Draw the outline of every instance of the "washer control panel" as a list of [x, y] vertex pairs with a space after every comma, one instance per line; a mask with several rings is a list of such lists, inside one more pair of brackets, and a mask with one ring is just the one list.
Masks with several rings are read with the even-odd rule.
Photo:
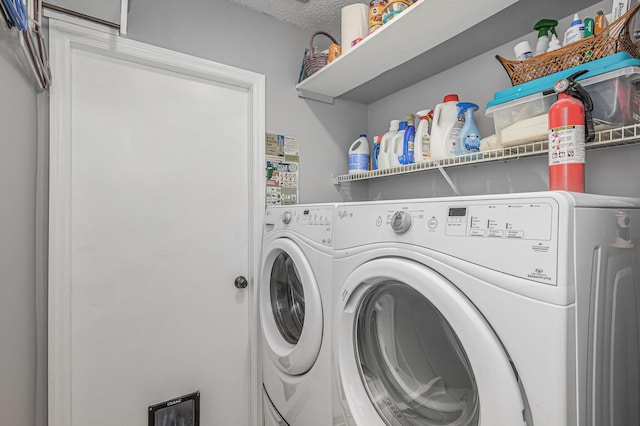
[[265, 234], [279, 230], [286, 230], [297, 233], [320, 243], [327, 245], [331, 245], [333, 241], [333, 226], [335, 210], [335, 206], [331, 205], [303, 205], [299, 206], [280, 206], [268, 207], [265, 216]]

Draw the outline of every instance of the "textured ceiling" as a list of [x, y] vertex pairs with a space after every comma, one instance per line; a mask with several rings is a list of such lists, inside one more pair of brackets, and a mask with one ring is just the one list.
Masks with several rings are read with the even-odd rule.
[[298, 0], [228, 0], [234, 3], [244, 6], [252, 10], [272, 16], [278, 20], [292, 24], [303, 29], [312, 31], [325, 30], [337, 36], [340, 31], [340, 24], [341, 8], [347, 5], [355, 3], [364, 3], [368, 5], [369, 1], [349, 0], [309, 0], [305, 2]]

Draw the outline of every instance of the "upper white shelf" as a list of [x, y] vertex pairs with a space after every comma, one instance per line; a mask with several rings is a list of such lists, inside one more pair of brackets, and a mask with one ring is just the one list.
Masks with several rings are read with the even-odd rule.
[[384, 97], [533, 31], [533, 24], [541, 18], [560, 19], [597, 3], [598, 0], [420, 0], [374, 33], [367, 37], [354, 48], [297, 85], [299, 96], [330, 102], [337, 97], [354, 100], [368, 104]]

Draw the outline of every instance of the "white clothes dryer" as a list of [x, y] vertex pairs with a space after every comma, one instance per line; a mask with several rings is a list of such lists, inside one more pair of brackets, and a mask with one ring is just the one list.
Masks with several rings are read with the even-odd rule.
[[266, 212], [258, 296], [262, 335], [261, 339], [263, 398], [264, 425], [325, 426], [332, 424], [331, 385], [331, 315], [325, 311], [331, 300], [332, 245], [335, 204], [307, 205], [268, 207]]
[[640, 237], [640, 200], [558, 192], [343, 204], [337, 208], [334, 241], [334, 384], [345, 424], [363, 426], [393, 425], [486, 426], [624, 426], [640, 424], [640, 290], [638, 244]]

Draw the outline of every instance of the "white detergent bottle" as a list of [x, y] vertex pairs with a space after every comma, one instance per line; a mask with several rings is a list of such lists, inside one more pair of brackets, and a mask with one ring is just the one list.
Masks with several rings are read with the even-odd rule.
[[414, 161], [417, 163], [429, 160], [430, 156], [430, 148], [431, 140], [429, 128], [433, 115], [433, 109], [426, 109], [428, 110], [423, 110], [416, 113], [419, 118], [419, 123], [416, 131], [414, 149]]
[[357, 173], [369, 171], [370, 153], [369, 144], [365, 134], [361, 134], [359, 138], [354, 141], [349, 150], [349, 173]]
[[378, 159], [378, 168], [381, 170], [390, 168], [390, 158], [391, 154], [392, 140], [394, 136], [398, 131], [399, 125], [399, 120], [391, 120], [390, 124], [389, 131], [384, 134], [382, 140], [380, 144], [380, 149]]
[[389, 158], [390, 162], [390, 167], [398, 167], [401, 165], [400, 158], [403, 154], [404, 148], [404, 136], [407, 125], [407, 121], [400, 121], [399, 126], [398, 132], [394, 136], [392, 140], [392, 145], [390, 149], [390, 154]]
[[431, 160], [439, 160], [451, 156], [448, 141], [452, 129], [457, 121], [458, 109], [457, 104], [460, 100], [456, 94], [451, 94], [444, 97], [443, 103], [437, 104], [434, 109], [433, 121], [431, 125], [431, 135], [430, 156]]

